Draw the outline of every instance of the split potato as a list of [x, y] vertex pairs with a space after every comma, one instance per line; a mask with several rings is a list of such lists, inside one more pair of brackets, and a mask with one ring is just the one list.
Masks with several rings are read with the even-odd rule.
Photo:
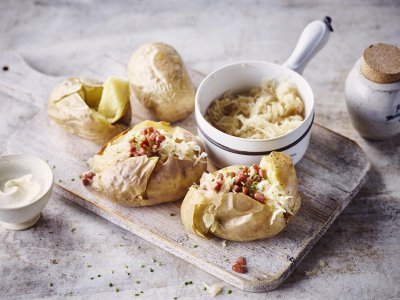
[[182, 199], [191, 185], [199, 180], [207, 166], [206, 157], [203, 146], [191, 133], [179, 127], [172, 127], [166, 122], [144, 121], [120, 134], [107, 143], [100, 152], [88, 161], [91, 170], [81, 175], [83, 183], [116, 203], [126, 206], [145, 206]]
[[130, 85], [131, 97], [135, 97], [136, 99], [155, 115], [158, 120], [172, 122], [184, 119], [194, 110], [194, 104], [195, 90], [182, 60], [177, 51], [172, 47], [163, 43], [150, 43], [141, 46], [135, 51], [130, 59], [128, 66], [128, 77]]
[[291, 158], [286, 154], [279, 152], [273, 152], [269, 155], [263, 157], [259, 165], [254, 165], [250, 167], [240, 166], [231, 166], [208, 174], [204, 174], [199, 185], [193, 185], [182, 202], [181, 211], [181, 216], [183, 223], [187, 229], [200, 236], [206, 238], [211, 234], [227, 240], [240, 241], [249, 241], [271, 237], [276, 235], [283, 230], [300, 208], [301, 200], [298, 190], [297, 176]]
[[73, 134], [101, 143], [103, 143], [124, 130], [123, 124], [130, 121], [129, 86], [127, 81], [114, 77], [110, 77], [103, 83], [95, 80], [78, 78], [70, 78], [64, 81], [54, 88], [50, 96], [50, 101], [48, 107], [48, 114], [50, 119]]

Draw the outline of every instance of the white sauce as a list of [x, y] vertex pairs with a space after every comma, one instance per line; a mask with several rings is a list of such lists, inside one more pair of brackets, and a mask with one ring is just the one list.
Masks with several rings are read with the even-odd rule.
[[0, 185], [0, 208], [11, 208], [20, 207], [34, 202], [41, 191], [41, 185], [34, 179], [32, 174], [28, 174], [14, 179], [9, 180], [4, 183], [4, 186]]

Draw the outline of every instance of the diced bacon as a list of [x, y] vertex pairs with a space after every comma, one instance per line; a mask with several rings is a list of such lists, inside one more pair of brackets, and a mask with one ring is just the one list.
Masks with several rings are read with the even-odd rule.
[[249, 194], [249, 190], [247, 186], [243, 186], [242, 189], [242, 193], [246, 194], [247, 196]]
[[155, 132], [154, 132], [150, 133], [148, 140], [149, 139], [151, 141], [155, 141], [157, 136]]
[[83, 185], [87, 186], [92, 184], [92, 180], [93, 178], [96, 174], [94, 172], [90, 171], [83, 173], [80, 175], [80, 177], [82, 181]]
[[232, 270], [235, 272], [245, 274], [243, 273], [247, 273], [247, 269], [246, 266], [235, 263], [232, 267]]
[[217, 193], [218, 192], [221, 190], [222, 184], [215, 183], [217, 184], [214, 186], [214, 189]]
[[265, 197], [263, 193], [259, 191], [256, 191], [253, 196], [254, 199], [259, 202], [263, 204], [265, 203]]
[[252, 166], [254, 169], [256, 173], [258, 173], [260, 168], [259, 167], [257, 164], [253, 164]]
[[243, 256], [239, 256], [236, 261], [236, 265], [237, 264], [241, 265], [246, 266], [246, 260]]
[[220, 185], [222, 185], [224, 181], [224, 177], [223, 173], [218, 173], [216, 177], [216, 183]]
[[232, 187], [232, 191], [236, 193], [239, 193], [241, 191], [241, 187], [237, 185], [235, 185]]
[[260, 177], [262, 178], [266, 178], [266, 170], [264, 169], [260, 169], [258, 172]]
[[164, 135], [157, 135], [156, 140], [156, 142], [160, 143], [164, 141], [166, 139]]

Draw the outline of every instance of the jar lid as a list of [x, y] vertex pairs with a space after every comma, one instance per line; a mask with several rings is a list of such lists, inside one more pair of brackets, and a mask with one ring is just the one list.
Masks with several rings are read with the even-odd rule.
[[374, 82], [379, 83], [391, 83], [395, 82], [400, 81], [400, 48], [393, 45], [387, 44], [380, 43], [372, 45], [365, 49], [363, 55], [363, 59], [361, 67], [361, 71], [364, 76], [368, 79]]

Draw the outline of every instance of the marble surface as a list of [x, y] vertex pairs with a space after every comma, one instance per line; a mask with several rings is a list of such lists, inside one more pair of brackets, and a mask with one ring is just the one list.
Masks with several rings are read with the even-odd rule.
[[[398, 1], [268, 1], [185, 1], [63, 1], [38, 0], [34, 1], [0, 1], [0, 51], [8, 50], [17, 51], [36, 69], [47, 74], [64, 76], [78, 74], [97, 59], [111, 53], [126, 61], [134, 49], [142, 43], [155, 40], [167, 42], [176, 47], [189, 66], [206, 73], [223, 64], [244, 59], [260, 59], [282, 62], [288, 57], [303, 27], [309, 22], [327, 15], [332, 17], [335, 31], [326, 47], [311, 61], [304, 73], [314, 90], [316, 101], [316, 122], [355, 140], [367, 153], [372, 163], [372, 172], [367, 184], [281, 288], [265, 294], [254, 294], [237, 290], [225, 284], [220, 299], [256, 299], [263, 298], [306, 299], [361, 298], [365, 299], [400, 298], [400, 292], [400, 217], [400, 138], [379, 142], [373, 142], [362, 139], [350, 124], [344, 101], [344, 79], [365, 47], [372, 43], [381, 42], [400, 44], [400, 5]], [[108, 298], [201, 299], [210, 297], [201, 284], [219, 282], [216, 278], [65, 200], [61, 196], [54, 195], [37, 226], [27, 231], [13, 232], [0, 228], [0, 298], [12, 299], [59, 298], [71, 297], [90, 299]], [[20, 82], [21, 89], [16, 91], [0, 80], [0, 137], [3, 141], [17, 128], [33, 117], [41, 107], [27, 100], [29, 91], [23, 89], [24, 81]], [[4, 143], [0, 142], [0, 153], [4, 153]]]

